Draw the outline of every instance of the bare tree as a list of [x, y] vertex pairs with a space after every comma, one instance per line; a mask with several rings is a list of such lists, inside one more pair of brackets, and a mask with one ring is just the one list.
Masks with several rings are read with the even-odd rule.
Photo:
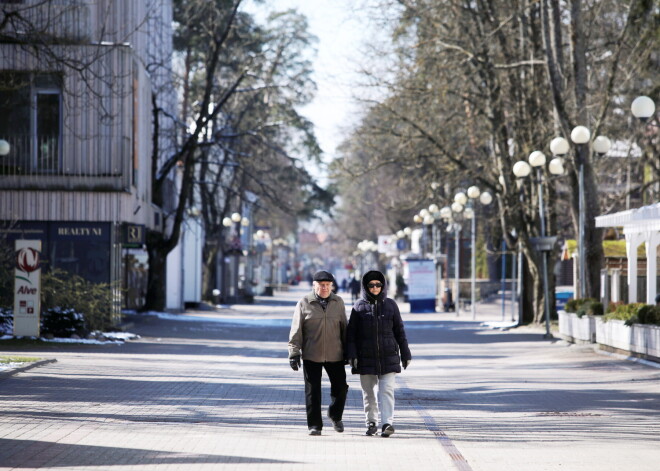
[[[520, 244], [528, 262], [527, 292], [534, 295], [526, 300], [526, 321], [543, 319], [543, 290], [539, 256], [530, 243], [530, 238], [539, 234], [538, 187], [533, 181], [516, 182], [511, 169], [516, 161], [525, 160], [532, 150], [547, 150], [545, 146], [558, 133], [568, 137], [573, 124], [589, 124], [594, 135], [602, 131], [626, 129], [627, 122], [617, 122], [611, 114], [613, 101], [621, 102], [631, 85], [631, 76], [622, 72], [632, 70], [644, 74], [644, 58], [657, 42], [652, 12], [658, 12], [654, 2], [571, 2], [565, 6], [557, 2], [429, 0], [402, 0], [382, 5], [399, 13], [393, 36], [397, 58], [394, 72], [365, 71], [370, 79], [386, 91], [386, 99], [369, 102], [367, 117], [351, 138], [344, 158], [335, 168], [349, 171], [355, 162], [362, 162], [360, 170], [379, 169], [380, 187], [389, 189], [392, 182], [407, 181], [408, 195], [396, 207], [408, 208], [411, 201], [446, 203], [456, 188], [475, 183], [497, 195], [500, 230], [490, 234], [504, 238], [510, 247]], [[572, 215], [577, 215], [577, 158], [585, 162], [585, 192], [587, 196], [587, 255], [591, 276], [588, 293], [598, 293], [598, 276], [602, 253], [600, 233], [593, 226], [593, 218], [600, 209], [592, 156], [577, 153], [567, 162], [568, 177], [561, 185], [544, 174], [546, 198], [553, 202], [557, 191], [568, 191]], [[550, 208], [550, 232], [567, 237], [572, 236], [558, 205]], [[429, 196], [430, 181], [440, 181], [451, 190]], [[383, 165], [401, 169], [394, 179], [384, 178]], [[582, 25], [593, 25], [588, 33]], [[528, 197], [521, 203], [521, 191]]]
[[218, 0], [214, 2], [183, 0], [175, 2], [175, 19], [178, 25], [175, 36], [175, 47], [181, 59], [182, 73], [180, 80], [182, 101], [180, 147], [156, 172], [155, 187], [159, 196], [158, 204], [165, 205], [168, 176], [177, 165], [181, 174], [179, 196], [171, 211], [171, 223], [166, 235], [150, 234], [150, 278], [147, 309], [159, 309], [164, 303], [164, 261], [167, 254], [176, 246], [187, 207], [199, 203], [206, 234], [204, 251], [205, 295], [209, 295], [213, 273], [218, 255], [222, 253], [225, 228], [221, 221], [233, 210], [237, 210], [247, 191], [257, 195], [264, 214], [272, 214], [274, 220], [307, 213], [321, 203], [326, 205], [332, 201], [331, 195], [316, 184], [302, 164], [304, 160], [318, 158], [319, 150], [310, 124], [294, 108], [309, 99], [314, 88], [309, 76], [310, 66], [303, 51], [311, 41], [303, 18], [293, 12], [286, 12], [271, 19], [271, 29], [258, 27], [250, 16], [240, 11], [240, 1]]

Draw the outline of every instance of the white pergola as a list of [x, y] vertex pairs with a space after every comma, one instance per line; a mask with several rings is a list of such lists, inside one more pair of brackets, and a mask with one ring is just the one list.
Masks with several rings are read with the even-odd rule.
[[611, 214], [595, 217], [596, 227], [623, 227], [626, 243], [626, 251], [628, 267], [628, 303], [637, 302], [637, 249], [641, 243], [645, 243], [647, 265], [646, 270], [646, 304], [655, 304], [657, 268], [657, 247], [660, 242], [660, 202], [655, 204]]

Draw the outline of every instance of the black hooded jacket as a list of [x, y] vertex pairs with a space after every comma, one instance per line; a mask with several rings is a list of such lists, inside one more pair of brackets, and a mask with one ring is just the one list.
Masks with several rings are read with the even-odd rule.
[[[369, 271], [362, 277], [362, 296], [353, 306], [347, 328], [346, 355], [348, 359], [357, 358], [358, 366], [352, 373], [381, 375], [401, 372], [401, 363], [412, 359], [399, 309], [395, 301], [386, 297], [387, 287], [385, 277], [380, 271]], [[371, 281], [379, 281], [384, 284], [378, 296], [374, 297], [367, 288], [367, 284]]]

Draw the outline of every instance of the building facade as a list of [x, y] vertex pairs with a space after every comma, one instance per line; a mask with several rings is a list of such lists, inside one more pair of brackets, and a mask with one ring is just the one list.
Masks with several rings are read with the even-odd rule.
[[7, 19], [0, 33], [0, 139], [8, 143], [9, 152], [0, 158], [0, 223], [7, 243], [19, 238], [39, 238], [42, 242], [42, 259], [47, 268], [62, 268], [95, 282], [114, 283], [117, 287], [132, 288], [118, 291], [124, 308], [139, 308], [145, 276], [146, 252], [144, 248], [146, 230], [163, 230], [162, 209], [153, 205], [151, 189], [153, 156], [165, 155], [172, 141], [164, 131], [154, 145], [153, 132], [153, 96], [159, 106], [174, 110], [175, 102], [171, 84], [172, 9], [170, 0], [55, 0], [50, 2], [25, 0], [0, 3], [3, 16]]

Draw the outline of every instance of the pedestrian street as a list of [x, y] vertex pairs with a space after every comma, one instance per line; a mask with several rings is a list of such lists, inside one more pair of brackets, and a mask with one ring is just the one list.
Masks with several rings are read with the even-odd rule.
[[[287, 359], [287, 341], [294, 304], [310, 288], [306, 283], [271, 297], [257, 297], [255, 304], [223, 306], [213, 310], [191, 310], [181, 314], [131, 316], [131, 331], [141, 337], [121, 345], [42, 344], [37, 347], [12, 347], [0, 342], [0, 354], [30, 356], [57, 361], [0, 378], [0, 469], [115, 470], [304, 470], [315, 469], [376, 470], [572, 470], [617, 470], [656, 471], [660, 462], [660, 368], [593, 351], [593, 347], [543, 339], [543, 329], [528, 327], [503, 331], [482, 326], [482, 322], [502, 319], [499, 304], [478, 304], [476, 321], [468, 313], [411, 313], [400, 303], [413, 363], [397, 377], [395, 422], [396, 432], [390, 437], [366, 436], [359, 379], [347, 370], [350, 389], [344, 415], [345, 433], [336, 433], [327, 419], [320, 437], [307, 435], [302, 371], [292, 372]], [[329, 402], [329, 384], [323, 374], [324, 411]], [[340, 293], [350, 305], [350, 297]]]

